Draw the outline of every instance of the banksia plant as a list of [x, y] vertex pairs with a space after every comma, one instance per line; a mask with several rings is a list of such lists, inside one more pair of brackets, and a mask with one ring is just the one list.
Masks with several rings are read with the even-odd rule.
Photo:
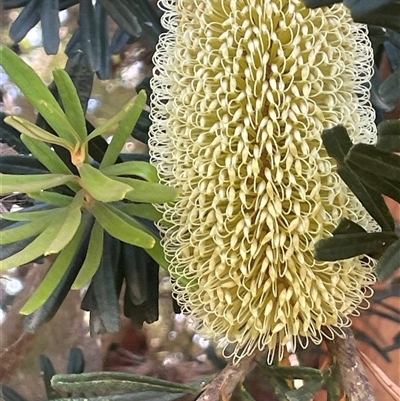
[[178, 0], [161, 0], [165, 13], [162, 21], [167, 32], [161, 36], [155, 56], [150, 141], [151, 157], [163, 183], [180, 190], [178, 201], [161, 206], [166, 225], [162, 226], [164, 250], [169, 260], [175, 295], [178, 302], [200, 332], [231, 350], [235, 362], [259, 349], [268, 351], [268, 362], [277, 354], [280, 359], [287, 347], [306, 346], [310, 340], [319, 344], [323, 337], [343, 336], [343, 328], [350, 324], [349, 316], [368, 303], [369, 287], [374, 281], [374, 260], [365, 255], [334, 261], [320, 261], [313, 258], [316, 241], [329, 237], [342, 219], [350, 219], [369, 231], [377, 231], [377, 225], [336, 172], [336, 161], [329, 156], [322, 140], [322, 131], [340, 124], [346, 127], [353, 142], [373, 143], [375, 139], [374, 113], [368, 102], [373, 56], [365, 26], [353, 23], [347, 8], [341, 4], [310, 11], [300, 0]]
[[[131, 133], [146, 103], [146, 94], [142, 91], [115, 116], [91, 132], [87, 132], [85, 116], [74, 84], [66, 71], [59, 69], [52, 72], [63, 107], [32, 69], [6, 46], [0, 46], [0, 64], [47, 122], [54, 133], [18, 116], [8, 116], [3, 120], [21, 133], [20, 139], [33, 156], [26, 156], [44, 168], [34, 175], [28, 167], [20, 175], [13, 165], [2, 165], [0, 175], [0, 195], [24, 193], [37, 202], [35, 206], [18, 212], [7, 212], [0, 215], [0, 243], [1, 249], [0, 270], [10, 269], [34, 261], [39, 257], [55, 254], [56, 258], [40, 285], [21, 310], [22, 314], [31, 315], [41, 309], [46, 318], [51, 318], [49, 310], [57, 310], [70, 288], [81, 289], [92, 283], [92, 291], [88, 290], [82, 307], [88, 310], [104, 311], [105, 330], [115, 331], [119, 329], [118, 316], [108, 320], [109, 310], [119, 312], [119, 297], [123, 277], [127, 278], [126, 305], [124, 312], [129, 315], [132, 310], [146, 302], [150, 290], [135, 291], [133, 282], [135, 278], [149, 287], [157, 289], [158, 267], [154, 278], [154, 272], [135, 270], [148, 266], [152, 260], [163, 267], [167, 266], [157, 233], [152, 230], [153, 222], [161, 217], [150, 203], [173, 201], [177, 195], [177, 190], [159, 184], [155, 168], [145, 161], [123, 161], [119, 159], [120, 152]], [[99, 163], [94, 162], [89, 152], [89, 143], [102, 135], [110, 132], [114, 134]], [[70, 164], [66, 164], [51, 146], [55, 145], [69, 152]], [[142, 256], [135, 249], [143, 248], [151, 259]], [[34, 317], [32, 325], [36, 326], [39, 319]], [[157, 319], [157, 315], [145, 319], [153, 321]], [[121, 267], [116, 278], [116, 265]]]

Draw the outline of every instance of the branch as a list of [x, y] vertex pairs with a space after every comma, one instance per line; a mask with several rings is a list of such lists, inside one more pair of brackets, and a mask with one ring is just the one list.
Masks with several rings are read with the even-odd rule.
[[340, 338], [338, 337], [331, 341], [329, 340], [326, 341], [327, 347], [330, 353], [336, 360], [339, 366], [341, 381], [344, 391], [350, 401], [375, 401], [374, 395], [357, 350], [355, 338], [350, 328], [344, 328], [343, 330], [346, 336], [345, 338]]
[[255, 366], [255, 360], [262, 354], [258, 351], [255, 351], [254, 353], [241, 359], [237, 364], [228, 364], [208, 386], [204, 393], [196, 401], [229, 401], [236, 387], [243, 382], [246, 376]]

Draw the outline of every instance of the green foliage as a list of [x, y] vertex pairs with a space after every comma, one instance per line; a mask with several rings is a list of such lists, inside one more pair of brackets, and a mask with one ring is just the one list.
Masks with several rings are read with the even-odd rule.
[[[17, 221], [1, 230], [1, 245], [5, 247], [24, 240], [24, 246], [11, 254], [7, 253], [1, 262], [1, 268], [6, 269], [30, 262], [42, 255], [58, 254], [57, 258], [41, 284], [20, 312], [29, 315], [45, 305], [57, 291], [70, 269], [71, 264], [81, 247], [82, 239], [88, 237], [86, 257], [81, 261], [82, 272], [76, 271], [73, 278], [74, 288], [81, 288], [90, 281], [108, 257], [102, 253], [107, 235], [133, 245], [144, 248], [163, 267], [167, 268], [158, 237], [133, 216], [144, 216], [148, 219], [159, 219], [160, 215], [150, 203], [171, 202], [177, 197], [177, 191], [159, 184], [155, 169], [144, 161], [129, 161], [120, 163], [119, 154], [137, 121], [146, 102], [145, 92], [140, 93], [121, 112], [102, 127], [98, 128], [88, 135], [84, 113], [80, 105], [79, 96], [69, 75], [64, 70], [56, 70], [53, 74], [63, 108], [59, 104], [56, 99], [31, 68], [6, 47], [0, 46], [1, 65], [45, 119], [55, 133], [50, 132], [26, 120], [16, 117], [5, 117], [5, 122], [20, 131], [22, 141], [46, 170], [38, 174], [29, 174], [29, 168], [23, 176], [18, 173], [0, 174], [2, 185], [0, 194], [16, 193], [27, 193], [30, 197], [41, 201], [46, 209], [2, 214], [2, 220]], [[94, 140], [100, 135], [114, 130], [114, 136], [98, 167], [93, 166], [88, 151], [89, 141]], [[47, 144], [54, 144], [66, 149], [70, 155], [70, 165], [66, 164]]]
[[367, 254], [380, 260], [375, 271], [380, 280], [388, 279], [399, 268], [400, 252], [400, 239], [395, 230], [395, 223], [383, 198], [382, 193], [400, 203], [400, 157], [392, 152], [399, 150], [400, 127], [399, 120], [382, 122], [378, 127], [378, 140], [376, 145], [359, 144], [353, 145], [345, 128], [340, 125], [323, 132], [323, 142], [330, 156], [336, 159], [338, 165], [337, 172], [380, 226], [383, 231], [369, 233], [356, 223], [343, 219], [333, 233], [332, 237], [321, 240], [315, 246], [315, 258], [319, 260], [326, 260], [333, 261]]

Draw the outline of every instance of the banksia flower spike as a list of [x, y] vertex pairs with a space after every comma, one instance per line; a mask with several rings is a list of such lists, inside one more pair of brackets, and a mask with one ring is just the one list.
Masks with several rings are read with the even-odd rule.
[[307, 346], [309, 339], [318, 344], [324, 336], [344, 335], [341, 328], [350, 325], [349, 315], [354, 314], [370, 292], [367, 288], [374, 282], [373, 261], [365, 256], [334, 262], [316, 261], [313, 256], [314, 244], [320, 239], [329, 236], [342, 217], [349, 218], [371, 231], [376, 228], [367, 213], [335, 172], [335, 161], [328, 156], [321, 139], [322, 130], [340, 124], [344, 125], [354, 141], [374, 142], [374, 114], [368, 102], [369, 90], [368, 82], [372, 74], [372, 52], [365, 28], [352, 22], [347, 9], [342, 4], [315, 10], [307, 9], [301, 0], [160, 0], [165, 11], [163, 23], [167, 31], [161, 38], [154, 58], [155, 66], [151, 117], [152, 121], [150, 145], [151, 158], [164, 184], [181, 189], [177, 203], [164, 205], [163, 245], [169, 261], [176, 299], [202, 334], [231, 345], [235, 362], [257, 349], [267, 349], [270, 363], [276, 351], [281, 358], [287, 344]]

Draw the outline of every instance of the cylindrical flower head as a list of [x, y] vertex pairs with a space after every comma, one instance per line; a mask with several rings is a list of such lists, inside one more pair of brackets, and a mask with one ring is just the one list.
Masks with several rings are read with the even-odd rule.
[[322, 130], [342, 123], [355, 141], [374, 142], [374, 115], [368, 100], [373, 55], [364, 27], [352, 22], [348, 11], [342, 4], [313, 10], [307, 9], [300, 0], [160, 0], [165, 11], [163, 23], [167, 31], [161, 38], [156, 52], [151, 116], [152, 120], [150, 147], [152, 161], [157, 168], [163, 183], [179, 188], [181, 192], [177, 203], [163, 205], [164, 218], [169, 224], [162, 228], [164, 249], [170, 261], [170, 273], [175, 280], [174, 293], [179, 303], [205, 337], [219, 339], [222, 345], [231, 344], [235, 361], [257, 349], [269, 349], [269, 362], [277, 349], [279, 358], [288, 344], [305, 346], [309, 339], [318, 344], [324, 336], [342, 335], [341, 327], [349, 325], [349, 317], [369, 294], [368, 287], [374, 280], [372, 259], [358, 257], [337, 262], [318, 262], [313, 258], [314, 246], [319, 239], [329, 236], [342, 217], [347, 217], [371, 230], [375, 229], [370, 217], [337, 175], [335, 161], [328, 156], [321, 139]]

